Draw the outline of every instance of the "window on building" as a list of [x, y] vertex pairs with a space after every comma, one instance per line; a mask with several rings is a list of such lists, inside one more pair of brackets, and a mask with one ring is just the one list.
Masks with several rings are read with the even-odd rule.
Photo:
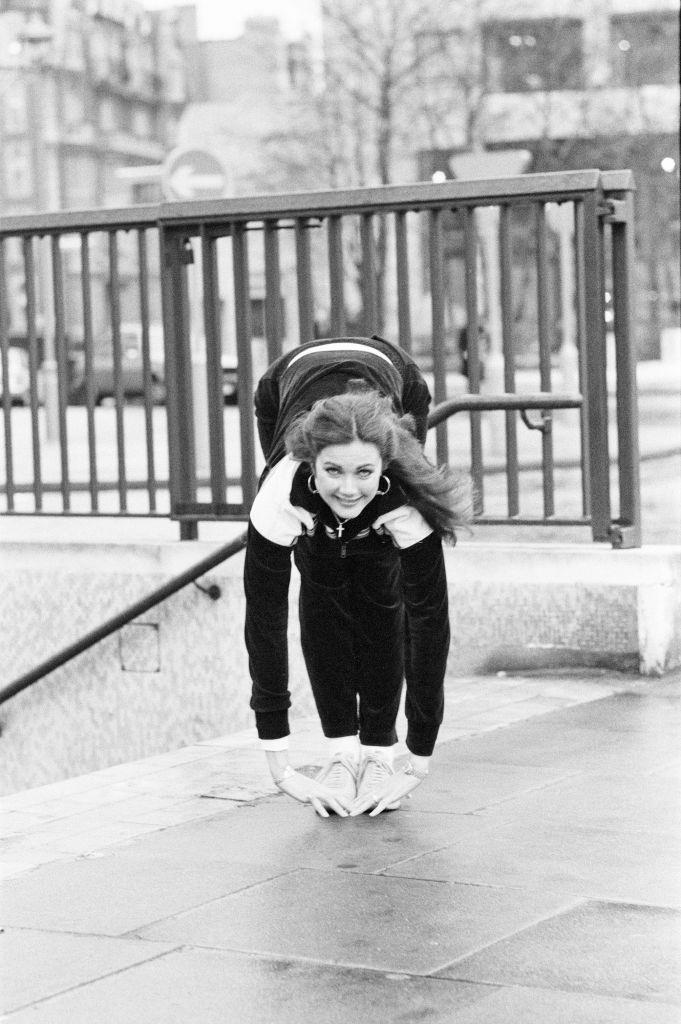
[[84, 88], [81, 83], [80, 85], [69, 85], [64, 89], [63, 98], [63, 126], [67, 131], [81, 127], [87, 120]]
[[483, 41], [486, 87], [489, 92], [524, 92], [538, 90], [581, 89], [584, 83], [583, 66], [582, 21], [560, 18], [491, 22], [483, 26]]
[[618, 85], [634, 87], [650, 84], [664, 84], [675, 85], [679, 79], [678, 30], [678, 18], [675, 12], [669, 11], [654, 12], [616, 16], [611, 19], [611, 55], [614, 80]]
[[303, 40], [289, 42], [287, 49], [287, 70], [289, 87], [294, 91], [301, 91], [310, 89], [312, 84], [312, 68], [308, 44]]
[[95, 158], [88, 154], [73, 153], [65, 156], [64, 163], [63, 185], [64, 189], [63, 202], [65, 209], [86, 209], [96, 206], [98, 202], [98, 181], [97, 164]]
[[27, 90], [24, 82], [19, 81], [13, 83], [4, 94], [3, 101], [3, 123], [6, 134], [21, 133], [26, 131], [28, 122], [27, 103]]
[[74, 18], [74, 23], [67, 26], [64, 38], [64, 66], [71, 70], [78, 71], [84, 71], [86, 66], [85, 49], [85, 42], [82, 27], [77, 24]]
[[116, 112], [113, 100], [109, 97], [103, 97], [100, 102], [99, 109], [99, 125], [102, 131], [108, 132], [116, 130]]
[[107, 41], [103, 31], [101, 29], [93, 31], [90, 37], [90, 58], [92, 70], [95, 77], [100, 80], [105, 80], [109, 72], [109, 61]]
[[7, 139], [2, 147], [2, 158], [4, 166], [4, 181], [5, 195], [8, 200], [22, 200], [30, 198], [34, 192], [34, 184], [32, 170], [31, 150], [28, 140], [22, 139]]
[[134, 107], [132, 115], [132, 129], [135, 136], [141, 139], [152, 139], [154, 136], [154, 127], [153, 118], [150, 110], [145, 107]]
[[116, 110], [116, 126], [118, 131], [125, 133], [132, 133], [133, 129], [133, 107], [131, 103], [123, 99], [119, 99], [115, 106]]
[[187, 97], [186, 92], [186, 82], [183, 66], [179, 61], [166, 63], [164, 71], [166, 97], [167, 102], [180, 104], [185, 102]]

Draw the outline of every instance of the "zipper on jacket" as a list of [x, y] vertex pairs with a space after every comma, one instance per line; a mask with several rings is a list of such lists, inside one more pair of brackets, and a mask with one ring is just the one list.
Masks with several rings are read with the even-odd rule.
[[341, 547], [340, 557], [345, 559], [346, 555], [347, 549], [347, 544], [342, 542]]

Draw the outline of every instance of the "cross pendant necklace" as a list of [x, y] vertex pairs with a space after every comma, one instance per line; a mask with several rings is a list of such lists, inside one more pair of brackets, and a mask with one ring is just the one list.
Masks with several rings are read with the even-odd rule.
[[337, 534], [339, 539], [341, 540], [345, 524], [348, 520], [340, 520], [338, 516], [337, 517], [334, 512], [334, 516], [336, 519], [338, 524], [337, 529]]

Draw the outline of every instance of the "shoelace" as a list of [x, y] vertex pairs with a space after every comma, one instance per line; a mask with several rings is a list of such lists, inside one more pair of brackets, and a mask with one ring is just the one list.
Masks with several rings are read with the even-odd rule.
[[328, 767], [320, 776], [320, 780], [331, 786], [343, 785], [347, 783], [347, 774], [349, 773], [354, 780], [356, 773], [356, 769], [352, 762], [346, 757], [340, 756], [333, 759]]
[[370, 788], [381, 783], [393, 773], [389, 764], [381, 758], [376, 755], [368, 754], [365, 759], [361, 781], [363, 788], [365, 785]]

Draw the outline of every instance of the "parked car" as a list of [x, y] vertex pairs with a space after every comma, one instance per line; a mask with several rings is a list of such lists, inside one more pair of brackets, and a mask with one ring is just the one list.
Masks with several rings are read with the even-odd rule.
[[[124, 397], [139, 398], [144, 397], [144, 380], [142, 350], [142, 326], [135, 322], [124, 322], [120, 328], [121, 348], [121, 374]], [[104, 342], [94, 346], [92, 391], [95, 405], [115, 399], [115, 388], [111, 339], [107, 338]], [[150, 324], [149, 343], [151, 378], [151, 398], [156, 405], [166, 401], [166, 384], [162, 324]], [[225, 404], [236, 404], [238, 400], [238, 366], [236, 356], [223, 354], [221, 358], [222, 376], [222, 393]], [[69, 394], [71, 404], [86, 404], [87, 400], [84, 353], [81, 346]]]
[[[121, 380], [124, 397], [144, 397], [144, 370], [142, 352], [142, 326], [136, 322], [123, 322], [120, 329], [121, 353]], [[98, 405], [116, 398], [112, 344], [111, 338], [107, 338], [103, 343], [95, 344], [92, 365], [92, 391], [94, 403]], [[162, 326], [158, 324], [151, 324], [149, 330], [150, 376], [150, 394], [155, 405], [165, 402], [166, 393]], [[85, 356], [81, 347], [78, 354], [78, 360], [69, 394], [69, 403], [78, 405], [87, 403], [88, 388], [85, 373]]]
[[[8, 361], [8, 384], [7, 388], [12, 405], [30, 405], [30, 378], [28, 356], [24, 349], [11, 345], [7, 350]], [[3, 367], [2, 360], [0, 360], [0, 399], [4, 394]]]

